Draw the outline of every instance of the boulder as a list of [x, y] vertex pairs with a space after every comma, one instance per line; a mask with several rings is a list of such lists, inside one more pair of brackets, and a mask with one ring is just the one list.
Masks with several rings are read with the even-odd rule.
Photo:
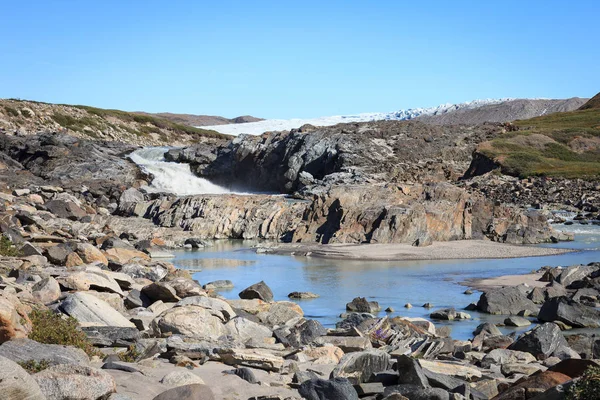
[[234, 284], [229, 280], [216, 280], [218, 281], [209, 282], [202, 287], [206, 290], [215, 290], [230, 289], [234, 288]]
[[84, 262], [89, 264], [94, 263], [99, 263], [104, 265], [108, 265], [108, 261], [104, 254], [96, 247], [89, 243], [78, 243], [76, 249], [77, 253]]
[[87, 335], [89, 341], [95, 346], [112, 347], [128, 347], [134, 344], [141, 337], [137, 327], [126, 327], [104, 326], [90, 326], [88, 327], [82, 327], [83, 332]]
[[378, 303], [374, 301], [370, 302], [365, 299], [367, 298], [361, 297], [355, 297], [351, 302], [346, 304], [346, 310], [352, 312], [369, 313], [373, 314], [378, 313], [381, 309]]
[[62, 200], [50, 200], [44, 204], [44, 207], [53, 214], [59, 218], [63, 218], [68, 219], [75, 221], [79, 220], [87, 215], [85, 211], [74, 202], [70, 201]]
[[64, 266], [68, 267], [66, 268], [71, 268], [79, 266], [84, 264], [84, 262], [79, 255], [75, 252], [70, 252], [72, 253], [68, 254], [64, 262]]
[[262, 369], [266, 371], [278, 372], [282, 369], [284, 362], [283, 358], [266, 350], [260, 349], [226, 349], [224, 348], [219, 350], [219, 355], [223, 363], [230, 365], [243, 366], [253, 368]]
[[488, 322], [478, 325], [477, 327], [473, 333], [474, 335], [478, 335], [482, 334], [485, 336], [495, 336], [502, 335], [501, 331], [492, 323]]
[[168, 390], [154, 397], [153, 400], [216, 400], [211, 390], [207, 385], [197, 384], [190, 384], [186, 385], [177, 387]]
[[331, 378], [347, 378], [351, 383], [356, 384], [367, 382], [372, 374], [383, 371], [388, 370], [390, 365], [390, 357], [388, 353], [377, 350], [366, 350], [368, 351], [357, 352], [344, 355], [336, 367], [331, 374]]
[[58, 283], [55, 279], [51, 277], [47, 277], [39, 281], [33, 285], [32, 290], [32, 296], [36, 301], [46, 305], [56, 302], [60, 298], [61, 294], [60, 287]]
[[122, 264], [126, 264], [131, 262], [136, 259], [144, 261], [150, 261], [150, 256], [143, 252], [134, 249], [126, 248], [118, 248], [117, 247], [104, 250], [104, 254], [109, 261], [116, 262]]
[[84, 291], [95, 290], [116, 293], [123, 297], [123, 293], [118, 283], [109, 275], [104, 271], [92, 267], [84, 271], [81, 271], [70, 274], [63, 278], [59, 278], [58, 282], [65, 288], [69, 290]]
[[288, 298], [295, 299], [312, 299], [320, 297], [318, 294], [316, 294], [309, 292], [290, 292], [292, 293], [288, 294]]
[[86, 366], [76, 365], [62, 364], [49, 367], [33, 376], [47, 400], [83, 400], [103, 398], [116, 391], [116, 385], [114, 380], [111, 375], [104, 371], [99, 369]]
[[66, 299], [61, 303], [60, 308], [64, 313], [76, 319], [83, 326], [105, 326], [128, 327], [135, 327], [135, 325], [104, 301], [90, 294], [83, 292], [79, 292], [68, 295]]
[[372, 348], [372, 344], [369, 338], [365, 337], [355, 336], [320, 336], [317, 341], [318, 343], [329, 344], [340, 348], [346, 353], [363, 351]]
[[62, 243], [57, 245], [48, 247], [45, 250], [44, 254], [50, 263], [57, 265], [65, 265], [67, 258], [74, 251], [69, 244]]
[[159, 382], [165, 385], [175, 387], [182, 386], [192, 384], [204, 384], [204, 381], [197, 375], [191, 372], [186, 369], [179, 369], [165, 375]]
[[430, 314], [431, 319], [452, 321], [457, 318], [457, 313], [455, 309], [453, 308], [447, 308], [449, 309], [444, 309], [438, 310]]
[[310, 344], [318, 338], [326, 334], [327, 330], [321, 323], [315, 320], [303, 320], [289, 329], [289, 333], [282, 337], [276, 330], [276, 333], [281, 342], [288, 346], [299, 347]]
[[31, 328], [29, 320], [27, 316], [28, 308], [23, 305], [18, 298], [5, 292], [0, 294], [0, 343], [1, 343], [14, 338], [22, 338], [27, 336]]
[[269, 310], [258, 314], [258, 316], [262, 322], [270, 326], [279, 326], [284, 325], [291, 320], [300, 318], [304, 316], [302, 309], [295, 303], [285, 301], [287, 302], [279, 302], [273, 303]]
[[242, 317], [235, 317], [225, 324], [225, 326], [230, 333], [237, 339], [240, 339], [243, 343], [251, 339], [255, 339], [260, 343], [266, 343], [265, 339], [272, 338], [273, 332], [267, 327]]
[[556, 297], [550, 299], [544, 303], [538, 315], [539, 321], [550, 322], [559, 321], [573, 327], [581, 328], [590, 327], [595, 328], [600, 327], [600, 311], [591, 307], [586, 306], [564, 297]]
[[46, 398], [42, 393], [38, 385], [31, 375], [15, 362], [0, 355], [0, 397], [4, 400], [46, 400]]
[[175, 290], [176, 295], [181, 298], [196, 296], [200, 296], [202, 295], [206, 296], [206, 292], [202, 288], [200, 284], [193, 280], [184, 278], [177, 278], [172, 280], [167, 283]]
[[152, 302], [147, 296], [143, 294], [137, 289], [132, 289], [127, 295], [124, 299], [124, 305], [127, 309], [131, 309], [139, 307], [146, 307], [151, 306]]
[[551, 388], [564, 383], [572, 379], [568, 376], [557, 372], [548, 371], [544, 371], [527, 378], [524, 380], [512, 386], [494, 398], [494, 400], [504, 400], [525, 399], [533, 397], [531, 393], [542, 393]]
[[319, 379], [313, 379], [305, 381], [301, 384], [298, 390], [299, 394], [306, 400], [358, 400], [359, 398], [357, 393], [350, 381], [348, 379], [340, 378], [334, 378], [329, 380]]
[[227, 321], [235, 317], [236, 313], [226, 301], [216, 298], [209, 297], [203, 296], [193, 296], [191, 297], [187, 297], [179, 301], [176, 305], [176, 307], [190, 305], [196, 305], [205, 308], [210, 311], [213, 315], [218, 316], [225, 321]]
[[268, 286], [263, 280], [259, 282], [250, 286], [239, 293], [239, 298], [248, 300], [255, 299], [259, 299], [266, 302], [270, 302], [273, 301], [273, 294], [271, 290]]
[[523, 286], [518, 286], [492, 289], [482, 294], [477, 304], [477, 307], [479, 311], [491, 314], [501, 314], [516, 315], [525, 310], [529, 311], [533, 313], [537, 313], [538, 308], [531, 300], [527, 298], [527, 289]]
[[259, 383], [259, 382], [255, 376], [253, 371], [251, 369], [244, 367], [240, 367], [242, 368], [236, 368], [233, 373], [237, 376], [251, 384], [255, 384]]
[[200, 306], [192, 305], [174, 307], [164, 312], [152, 321], [151, 328], [156, 336], [161, 336], [167, 334], [179, 334], [196, 338], [210, 340], [218, 340], [220, 337], [229, 333], [228, 329], [224, 326], [221, 319], [213, 315], [206, 309]]
[[564, 269], [556, 279], [561, 285], [565, 287], [569, 287], [573, 283], [577, 281], [582, 280], [597, 270], [599, 268], [595, 266], [584, 266], [580, 265], [578, 266], [571, 266]]
[[527, 326], [531, 325], [531, 321], [523, 317], [515, 316], [510, 316], [503, 321], [506, 326], [521, 327]]
[[173, 302], [177, 302], [181, 300], [177, 295], [175, 290], [169, 283], [163, 282], [155, 282], [142, 288], [141, 293], [145, 295], [153, 301]]
[[545, 358], [553, 354], [558, 349], [562, 347], [568, 347], [568, 344], [563, 336], [559, 327], [553, 323], [544, 323], [525, 333], [519, 339], [509, 346], [509, 349], [526, 352], [531, 354], [538, 358]]
[[402, 384], [411, 385], [422, 388], [429, 386], [429, 382], [421, 366], [417, 360], [406, 355], [401, 355], [397, 357], [397, 370], [399, 374], [398, 384]]
[[8, 341], [0, 345], [0, 356], [7, 358], [18, 363], [26, 362], [32, 360], [38, 362], [45, 360], [51, 365], [65, 364], [88, 365], [90, 360], [84, 351], [76, 347], [52, 344], [43, 344], [27, 338], [21, 338]]
[[492, 365], [497, 364], [520, 363], [528, 363], [535, 362], [536, 358], [531, 354], [527, 352], [505, 349], [494, 349], [484, 356], [480, 363], [483, 368], [488, 368]]

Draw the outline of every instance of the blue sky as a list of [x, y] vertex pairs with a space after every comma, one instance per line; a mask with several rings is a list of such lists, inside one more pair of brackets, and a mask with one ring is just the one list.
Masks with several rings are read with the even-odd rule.
[[225, 1], [96, 1], [52, 1], [2, 2], [0, 37], [0, 96], [129, 110], [162, 111], [233, 116], [248, 114], [269, 118], [309, 117], [400, 109], [466, 101], [478, 98], [520, 97], [589, 97], [600, 91], [600, 58], [599, 1], [438, 1]]

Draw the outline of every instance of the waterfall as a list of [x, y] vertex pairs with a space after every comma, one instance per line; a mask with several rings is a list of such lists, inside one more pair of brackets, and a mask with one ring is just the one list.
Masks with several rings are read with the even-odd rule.
[[146, 173], [151, 174], [154, 178], [147, 190], [155, 192], [167, 192], [179, 195], [214, 194], [223, 194], [232, 193], [228, 189], [214, 184], [206, 179], [195, 176], [191, 171], [189, 165], [184, 163], [167, 162], [164, 158], [164, 153], [169, 149], [166, 147], [149, 147], [137, 150], [130, 154], [129, 158], [134, 162]]

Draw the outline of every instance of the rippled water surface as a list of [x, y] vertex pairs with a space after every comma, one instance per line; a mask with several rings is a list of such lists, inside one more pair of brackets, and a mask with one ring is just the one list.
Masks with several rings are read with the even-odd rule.
[[[230, 279], [236, 287], [220, 293], [227, 298], [237, 298], [240, 290], [263, 279], [272, 289], [276, 300], [287, 300], [287, 295], [293, 291], [309, 291], [321, 295], [318, 299], [297, 301], [303, 309], [307, 317], [317, 319], [326, 326], [333, 327], [345, 309], [345, 304], [358, 296], [378, 301], [383, 308], [392, 307], [395, 311], [391, 315], [427, 318], [433, 310], [450, 307], [460, 309], [479, 299], [479, 291], [472, 295], [463, 294], [466, 288], [459, 283], [471, 278], [485, 278], [511, 274], [527, 273], [546, 265], [560, 265], [565, 266], [600, 261], [600, 226], [565, 226], [565, 230], [576, 232], [576, 241], [551, 246], [577, 249], [578, 252], [555, 256], [492, 260], [402, 261], [387, 262], [330, 260], [306, 257], [256, 254], [251, 247], [255, 243], [238, 241], [221, 241], [206, 250], [177, 252], [174, 262], [178, 267], [201, 271], [193, 275], [201, 284], [220, 279]], [[464, 339], [472, 337], [472, 331], [483, 320], [502, 322], [504, 317], [469, 312], [474, 320], [450, 323], [454, 339]], [[435, 307], [429, 311], [421, 306], [428, 301]], [[410, 302], [414, 307], [408, 310], [402, 306]], [[512, 332], [513, 328], [502, 328], [506, 332]]]

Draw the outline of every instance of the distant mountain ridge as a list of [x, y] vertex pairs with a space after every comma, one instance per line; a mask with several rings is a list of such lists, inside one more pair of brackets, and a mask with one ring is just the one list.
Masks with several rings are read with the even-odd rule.
[[500, 123], [533, 118], [558, 112], [567, 112], [576, 110], [586, 103], [588, 99], [575, 97], [567, 99], [513, 99], [494, 104], [486, 104], [476, 108], [465, 108], [439, 114], [423, 115], [416, 118], [416, 120], [430, 124], [441, 125], [452, 125], [459, 124], [474, 125], [489, 122], [495, 122]]
[[166, 112], [162, 113], [158, 113], [136, 112], [137, 114], [154, 116], [162, 118], [178, 124], [193, 126], [202, 126], [217, 125], [234, 124], [254, 122], [262, 121], [263, 119], [248, 115], [240, 116], [233, 118], [227, 118], [218, 116], [187, 114], [172, 113]]

